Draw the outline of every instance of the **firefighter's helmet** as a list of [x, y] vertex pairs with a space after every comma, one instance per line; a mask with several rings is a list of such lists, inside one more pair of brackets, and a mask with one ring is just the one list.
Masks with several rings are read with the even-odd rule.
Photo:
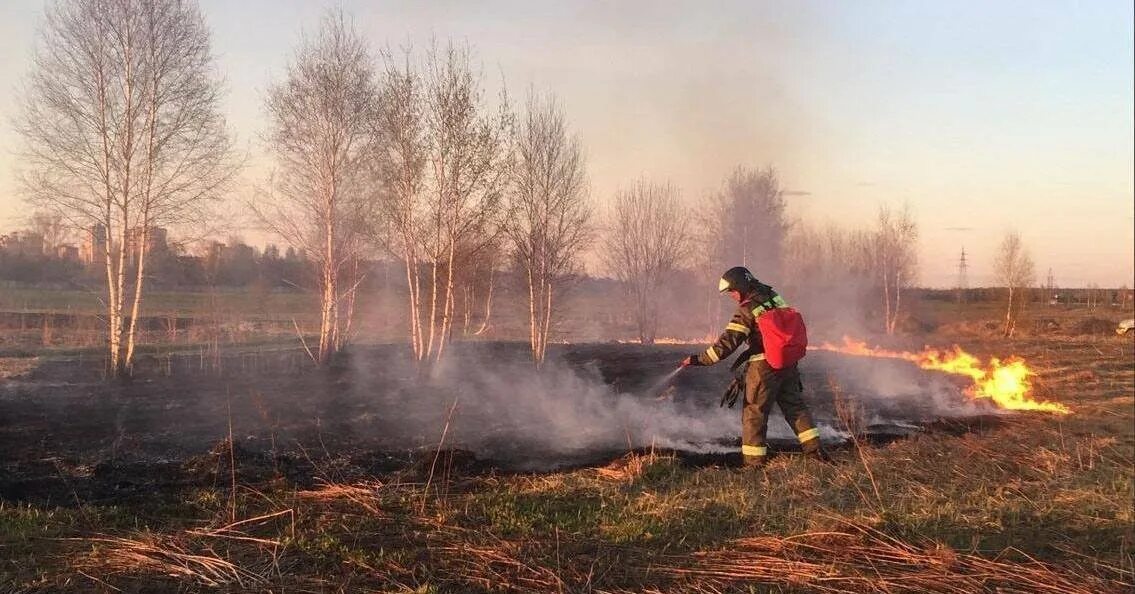
[[719, 292], [724, 292], [732, 290], [738, 291], [742, 294], [748, 294], [758, 286], [758, 281], [747, 268], [741, 266], [737, 266], [726, 271], [719, 280]]

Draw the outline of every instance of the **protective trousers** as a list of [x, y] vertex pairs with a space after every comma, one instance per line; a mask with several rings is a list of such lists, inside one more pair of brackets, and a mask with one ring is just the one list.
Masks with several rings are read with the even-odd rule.
[[796, 365], [780, 370], [774, 370], [765, 360], [755, 360], [749, 364], [745, 374], [745, 402], [742, 412], [742, 454], [746, 464], [762, 463], [767, 453], [766, 439], [768, 418], [774, 403], [779, 406], [785, 418], [796, 434], [805, 452], [812, 452], [820, 449], [819, 431], [815, 427], [802, 394], [803, 390], [800, 374]]

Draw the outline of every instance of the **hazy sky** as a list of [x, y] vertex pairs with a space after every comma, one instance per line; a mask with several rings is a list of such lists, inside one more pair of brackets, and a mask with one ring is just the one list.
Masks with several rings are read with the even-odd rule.
[[[922, 285], [952, 286], [962, 245], [970, 255], [970, 285], [992, 284], [992, 254], [1007, 230], [1017, 229], [1030, 247], [1041, 283], [1050, 267], [1062, 286], [1134, 284], [1135, 279], [1133, 15], [1132, 2], [831, 2], [476, 2], [346, 1], [343, 5], [375, 45], [429, 42], [430, 37], [466, 39], [475, 47], [491, 85], [503, 78], [515, 97], [531, 86], [557, 94], [587, 150], [593, 197], [605, 203], [618, 187], [642, 175], [678, 184], [693, 207], [737, 165], [776, 165], [790, 191], [791, 214], [811, 222], [868, 223], [881, 203], [909, 204], [920, 224]], [[248, 180], [264, 174], [259, 139], [263, 126], [262, 97], [270, 81], [278, 80], [302, 31], [314, 29], [328, 2], [199, 0], [213, 32], [214, 52], [229, 89], [225, 107], [233, 132], [252, 157]], [[16, 139], [9, 124], [43, 10], [43, 1], [3, 0], [0, 8], [0, 229], [17, 227], [24, 212], [14, 181]]]

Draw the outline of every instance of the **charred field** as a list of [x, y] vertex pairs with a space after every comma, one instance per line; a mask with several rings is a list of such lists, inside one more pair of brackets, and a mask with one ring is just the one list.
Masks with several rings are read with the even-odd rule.
[[867, 360], [837, 353], [811, 352], [804, 367], [806, 395], [838, 463], [828, 467], [796, 455], [792, 435], [778, 416], [769, 425], [775, 458], [765, 471], [738, 469], [739, 410], [718, 407], [727, 369], [687, 370], [661, 382], [690, 347], [607, 344], [557, 345], [542, 373], [532, 372], [523, 343], [465, 343], [429, 375], [420, 374], [401, 345], [358, 346], [326, 369], [315, 369], [299, 349], [256, 347], [145, 356], [129, 382], [105, 382], [99, 360], [77, 354], [4, 359], [0, 393], [0, 589], [11, 591], [510, 591], [931, 591], [954, 592], [1008, 588], [1023, 591], [1128, 591], [1132, 584], [1132, 465], [1135, 460], [1135, 354], [1129, 339], [1038, 339], [981, 342], [982, 355], [1020, 354], [1034, 366], [1033, 396], [1068, 405], [1073, 414], [1008, 413], [963, 395], [966, 381], [899, 361]]

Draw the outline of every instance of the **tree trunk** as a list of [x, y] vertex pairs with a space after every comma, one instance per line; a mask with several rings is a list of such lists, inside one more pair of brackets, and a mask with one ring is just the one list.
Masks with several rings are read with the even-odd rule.
[[128, 216], [123, 212], [122, 229], [120, 233], [115, 276], [115, 300], [113, 304], [114, 317], [113, 324], [111, 356], [112, 366], [112, 375], [116, 377], [123, 375], [126, 371], [126, 365], [124, 349], [125, 328], [124, 310], [126, 267], [126, 261], [128, 230]]
[[454, 268], [456, 249], [456, 230], [451, 230], [448, 252], [447, 263], [445, 303], [444, 304], [441, 330], [437, 353], [435, 360], [440, 361], [442, 357], [446, 344], [452, 321], [453, 310]]
[[884, 261], [882, 272], [884, 305], [884, 327], [885, 331], [888, 335], [891, 334], [890, 325], [891, 312], [890, 289], [890, 277], [887, 265]]
[[485, 313], [481, 325], [475, 333], [477, 335], [481, 335], [487, 330], [490, 319], [493, 293], [494, 282], [495, 266], [490, 266], [489, 283], [486, 298], [486, 304]]
[[1011, 282], [1008, 291], [1008, 305], [1006, 313], [1006, 320], [1004, 334], [1007, 337], [1011, 337], [1013, 330], [1013, 303], [1014, 291]]
[[542, 365], [546, 356], [546, 350], [550, 333], [550, 322], [552, 315], [552, 308], [553, 290], [550, 282], [545, 286], [546, 296], [545, 316], [543, 322], [543, 329], [541, 341], [541, 350], [538, 364]]
[[463, 312], [462, 335], [468, 337], [471, 318], [472, 304], [475, 299], [475, 286], [473, 280], [469, 280], [465, 285], [463, 291]]
[[106, 303], [107, 313], [107, 325], [108, 331], [107, 342], [109, 359], [108, 364], [108, 370], [111, 376], [117, 376], [119, 370], [118, 359], [119, 351], [118, 346], [119, 335], [118, 331], [120, 310], [116, 306], [118, 299], [117, 285], [116, 280], [117, 276], [114, 266], [114, 260], [112, 248], [113, 238], [110, 231], [111, 227], [107, 225], [106, 238], [104, 251], [108, 298]]
[[435, 338], [437, 315], [438, 287], [438, 274], [439, 260], [434, 257], [431, 266], [431, 297], [430, 310], [428, 320], [428, 338], [424, 354], [428, 357], [432, 356]]
[[333, 327], [332, 317], [336, 314], [334, 305], [336, 288], [333, 274], [329, 266], [322, 278], [320, 341], [317, 361], [321, 366], [329, 360], [332, 348], [331, 344]]
[[418, 275], [416, 259], [409, 253], [405, 259], [407, 284], [409, 295], [410, 317], [409, 322], [410, 326], [412, 349], [415, 360], [420, 361], [424, 358], [420, 303], [420, 286]]
[[346, 312], [344, 318], [344, 322], [345, 326], [336, 346], [336, 351], [341, 350], [350, 341], [353, 323], [353, 318], [354, 314], [358, 288], [362, 280], [359, 276], [359, 258], [356, 254], [352, 261], [351, 286], [346, 295]]
[[894, 306], [891, 312], [891, 317], [888, 328], [888, 334], [892, 335], [895, 333], [900, 312], [901, 304], [901, 273], [896, 269], [894, 284]]
[[539, 340], [537, 331], [538, 325], [538, 321], [536, 309], [537, 295], [535, 286], [536, 282], [531, 262], [526, 267], [529, 295], [529, 330], [530, 348], [534, 362], [539, 366]]
[[131, 308], [131, 317], [126, 340], [126, 353], [124, 363], [125, 368], [132, 371], [132, 367], [138, 320], [140, 315], [143, 296], [143, 285], [146, 249], [148, 230], [143, 222], [143, 229], [138, 247], [137, 266], [133, 300]]

